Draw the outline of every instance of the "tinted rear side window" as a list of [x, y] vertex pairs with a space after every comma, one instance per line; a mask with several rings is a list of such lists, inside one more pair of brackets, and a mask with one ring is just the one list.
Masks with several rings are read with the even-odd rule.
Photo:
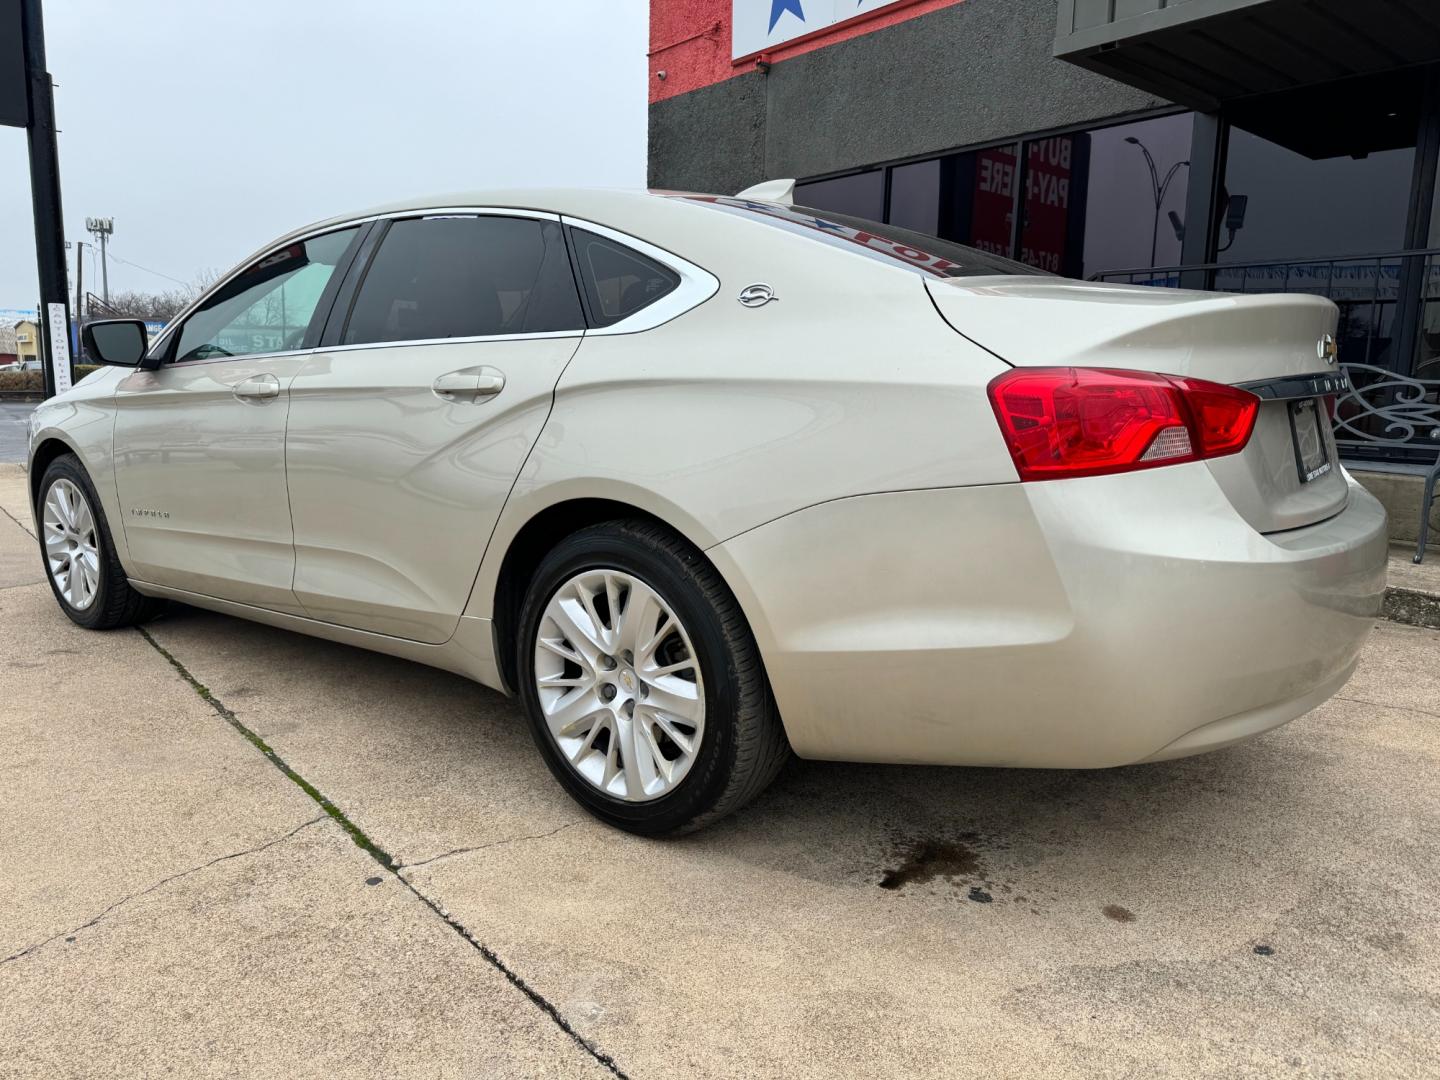
[[582, 229], [571, 228], [571, 239], [574, 246], [579, 276], [586, 294], [591, 325], [598, 327], [609, 326], [641, 310], [673, 291], [680, 283], [680, 277], [668, 268], [621, 244]]
[[585, 324], [559, 223], [522, 218], [439, 216], [398, 220], [389, 227], [359, 289], [342, 342], [356, 344], [581, 330]]

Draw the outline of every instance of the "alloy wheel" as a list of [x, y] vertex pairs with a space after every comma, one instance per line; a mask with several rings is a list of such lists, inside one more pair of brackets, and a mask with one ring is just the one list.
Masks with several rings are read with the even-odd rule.
[[86, 610], [94, 602], [99, 588], [100, 564], [94, 514], [79, 487], [68, 479], [60, 478], [51, 485], [45, 496], [42, 514], [45, 553], [48, 571], [60, 595], [75, 610]]
[[600, 568], [581, 572], [563, 583], [550, 598], [536, 633], [534, 673], [539, 700], [550, 736], [569, 765], [592, 786], [613, 797], [634, 803], [654, 800], [673, 790], [691, 769], [704, 734], [704, 687], [690, 636], [670, 606], [650, 586], [633, 575], [617, 569]]

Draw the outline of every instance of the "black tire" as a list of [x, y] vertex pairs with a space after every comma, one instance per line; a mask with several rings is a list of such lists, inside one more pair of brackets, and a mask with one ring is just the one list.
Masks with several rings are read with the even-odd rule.
[[[133, 589], [118, 558], [102, 505], [87, 472], [73, 454], [63, 454], [52, 461], [42, 476], [34, 509], [42, 559], [51, 588], [60, 607], [73, 622], [88, 629], [107, 630], [134, 625], [152, 618], [164, 606], [162, 601], [144, 596]], [[99, 566], [98, 583], [94, 599], [83, 609], [75, 608], [62, 594], [51, 572], [45, 548], [43, 515], [46, 497], [53, 485], [63, 478], [79, 488], [87, 503], [93, 517]]]
[[[744, 806], [767, 787], [791, 754], [753, 636], [734, 596], [698, 550], [668, 530], [646, 521], [615, 521], [589, 527], [567, 537], [545, 556], [531, 579], [520, 614], [516, 646], [519, 689], [535, 741], [550, 770], [569, 794], [597, 818], [620, 829], [651, 837], [695, 831]], [[640, 579], [659, 595], [687, 629], [704, 686], [705, 724], [691, 768], [668, 793], [647, 802], [629, 802], [607, 794], [578, 774], [556, 744], [546, 723], [536, 684], [534, 652], [537, 634], [551, 597], [571, 578], [587, 569], [614, 568]]]

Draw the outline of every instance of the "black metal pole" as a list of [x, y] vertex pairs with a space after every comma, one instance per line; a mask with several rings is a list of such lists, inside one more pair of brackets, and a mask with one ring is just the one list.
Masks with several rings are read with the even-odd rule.
[[84, 361], [84, 339], [83, 335], [84, 321], [83, 281], [84, 275], [84, 252], [85, 242], [79, 240], [76, 244], [77, 260], [75, 278], [75, 304], [73, 313], [77, 330], [73, 362], [78, 365]]
[[[69, 304], [52, 80], [46, 67], [42, 6], [41, 0], [22, 0], [23, 49], [29, 89], [30, 123], [27, 131], [41, 305], [38, 318], [45, 347], [44, 378], [46, 398], [57, 393], [54, 361], [55, 355], [69, 357]], [[65, 338], [62, 348], [52, 339], [50, 309], [58, 303], [66, 313], [62, 325]]]

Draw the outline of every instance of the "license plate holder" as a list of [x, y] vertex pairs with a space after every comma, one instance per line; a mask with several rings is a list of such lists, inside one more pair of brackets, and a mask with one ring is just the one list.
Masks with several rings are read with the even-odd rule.
[[1288, 402], [1289, 416], [1300, 484], [1307, 484], [1329, 473], [1333, 467], [1330, 447], [1321, 419], [1319, 398], [1308, 398]]

